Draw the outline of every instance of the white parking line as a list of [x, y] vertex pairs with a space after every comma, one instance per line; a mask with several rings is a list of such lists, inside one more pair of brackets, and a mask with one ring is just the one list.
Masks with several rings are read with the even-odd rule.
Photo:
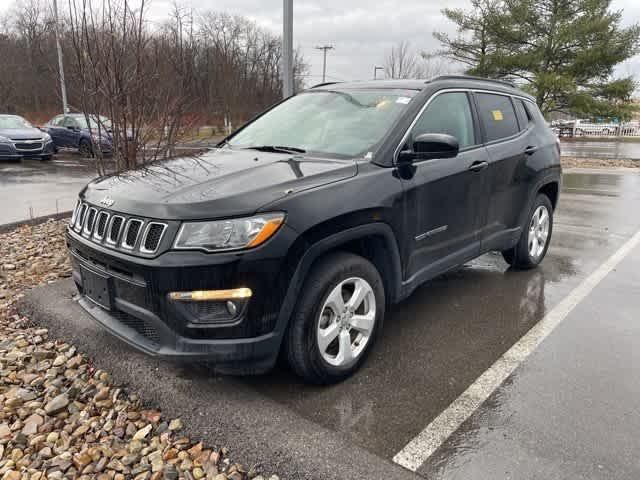
[[393, 457], [394, 462], [412, 471], [416, 471], [482, 404], [571, 312], [640, 242], [640, 230], [629, 240], [594, 272], [590, 275], [503, 355], [421, 432]]

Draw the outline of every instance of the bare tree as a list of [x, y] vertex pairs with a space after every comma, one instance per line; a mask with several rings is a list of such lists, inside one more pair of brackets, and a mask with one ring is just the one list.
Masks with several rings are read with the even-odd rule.
[[464, 71], [463, 66], [453, 61], [438, 53], [421, 52], [420, 57], [419, 66], [418, 64], [419, 75], [421, 78], [430, 79], [443, 75], [461, 73]]
[[[85, 112], [91, 118], [100, 113], [112, 119], [114, 139], [118, 146], [116, 161], [119, 168], [126, 168], [144, 157], [145, 161], [170, 154], [172, 145], [195, 123], [221, 126], [226, 118], [238, 126], [281, 98], [280, 60], [282, 53], [281, 38], [244, 17], [187, 8], [176, 2], [167, 20], [159, 25], [146, 21], [148, 0], [59, 0], [61, 11], [60, 37], [63, 49], [69, 101], [72, 110]], [[57, 84], [57, 60], [48, 0], [15, 0], [15, 5], [0, 20], [0, 54], [4, 68], [12, 75], [0, 75], [0, 110], [16, 112], [36, 121], [46, 121], [60, 111], [59, 89], [51, 87]], [[298, 50], [294, 65], [298, 89], [302, 87], [302, 79], [308, 68]], [[97, 124], [100, 130], [109, 126]]]
[[390, 49], [387, 53], [384, 62], [384, 67], [387, 78], [398, 79], [421, 78], [428, 79], [436, 77], [440, 75], [456, 73], [462, 70], [461, 66], [451, 61], [444, 56], [438, 53], [423, 52], [419, 53], [412, 48], [410, 42], [406, 41], [401, 41]]
[[388, 78], [395, 79], [417, 78], [419, 75], [419, 55], [412, 48], [410, 42], [406, 41], [402, 41], [391, 47], [386, 56], [384, 63], [385, 74]]
[[[89, 0], [70, 0], [70, 34], [73, 56], [71, 75], [75, 76], [80, 89], [76, 94], [90, 126], [95, 125], [98, 140], [107, 129], [112, 138], [116, 170], [129, 169], [167, 156], [181, 136], [185, 116], [194, 100], [189, 97], [185, 85], [190, 83], [192, 71], [187, 52], [191, 47], [192, 36], [185, 36], [182, 28], [184, 19], [178, 11], [173, 12], [174, 29], [162, 35], [152, 35], [146, 23], [146, 0], [140, 0], [135, 11], [127, 0], [104, 0], [98, 9]], [[98, 169], [102, 170], [99, 141], [92, 147], [98, 156]], [[112, 124], [104, 124], [99, 114], [107, 114]]]

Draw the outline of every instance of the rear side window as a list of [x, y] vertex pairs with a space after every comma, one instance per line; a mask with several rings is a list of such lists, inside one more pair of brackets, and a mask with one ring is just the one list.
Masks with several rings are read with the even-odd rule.
[[531, 121], [539, 125], [546, 125], [546, 120], [538, 107], [535, 103], [531, 102], [523, 102], [526, 110], [528, 114]]
[[491, 142], [512, 136], [519, 132], [519, 128], [514, 108], [510, 98], [505, 95], [480, 93], [476, 95], [479, 113], [480, 117], [485, 128], [487, 138], [487, 142]]
[[433, 99], [418, 120], [412, 131], [412, 138], [414, 139], [421, 134], [430, 133], [439, 133], [448, 134], [454, 136], [458, 141], [460, 150], [476, 144], [471, 110], [468, 95], [463, 92], [442, 93]]
[[514, 99], [514, 104], [515, 102], [517, 116], [521, 131], [528, 128], [529, 124], [533, 122], [533, 119], [527, 110], [525, 106], [523, 101], [519, 99]]

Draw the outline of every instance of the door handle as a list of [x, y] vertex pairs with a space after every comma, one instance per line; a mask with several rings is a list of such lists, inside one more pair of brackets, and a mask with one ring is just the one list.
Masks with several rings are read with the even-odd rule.
[[478, 172], [479, 172], [487, 168], [489, 165], [487, 161], [476, 161], [469, 167], [469, 171]]
[[534, 146], [529, 146], [525, 149], [524, 153], [527, 155], [531, 155], [535, 153], [538, 149], [538, 147]]

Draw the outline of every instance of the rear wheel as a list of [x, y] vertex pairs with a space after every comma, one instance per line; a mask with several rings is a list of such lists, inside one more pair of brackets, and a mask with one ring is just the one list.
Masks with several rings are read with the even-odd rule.
[[521, 236], [517, 245], [510, 249], [502, 252], [504, 259], [515, 268], [524, 269], [528, 269], [533, 268], [540, 264], [546, 255], [552, 234], [553, 228], [553, 208], [551, 202], [547, 196], [543, 194], [539, 194], [536, 198], [527, 218], [527, 222], [523, 228]]
[[303, 291], [291, 319], [285, 345], [287, 360], [294, 372], [310, 383], [323, 384], [335, 383], [344, 380], [360, 367], [371, 348], [382, 326], [385, 307], [385, 297], [382, 279], [374, 265], [362, 257], [348, 253], [339, 252], [328, 256], [315, 265], [303, 287]]
[[78, 150], [81, 156], [85, 158], [89, 158], [93, 157], [93, 152], [91, 144], [88, 140], [84, 139], [82, 139], [79, 144], [79, 146]]

